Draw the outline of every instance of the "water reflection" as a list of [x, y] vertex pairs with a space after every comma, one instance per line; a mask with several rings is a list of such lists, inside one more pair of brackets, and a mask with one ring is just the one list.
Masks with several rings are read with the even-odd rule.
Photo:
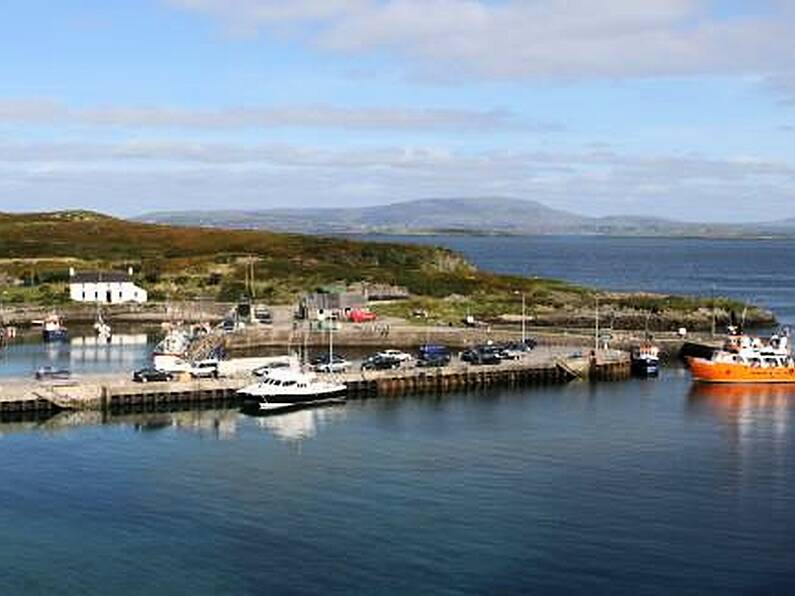
[[147, 333], [117, 333], [108, 341], [99, 339], [93, 334], [72, 336], [68, 342], [43, 343], [40, 336], [25, 338], [10, 345], [0, 351], [0, 376], [19, 377], [27, 377], [40, 366], [52, 366], [69, 369], [76, 373], [93, 373], [126, 372], [143, 365], [148, 359], [152, 344]]
[[307, 408], [278, 414], [256, 417], [257, 425], [271, 434], [278, 439], [291, 442], [301, 441], [315, 437], [319, 430], [330, 423], [344, 419], [346, 414], [344, 407], [334, 406], [322, 406], [324, 407]]
[[[131, 367], [135, 366], [140, 359], [141, 351], [145, 349], [150, 341], [146, 333], [140, 334], [118, 334], [111, 336], [110, 340], [93, 336], [78, 336], [71, 339], [69, 345], [69, 356], [71, 364], [75, 367], [98, 363], [105, 364], [118, 364]], [[49, 344], [48, 349], [51, 345], [56, 351], [59, 344]]]
[[128, 426], [141, 433], [160, 432], [170, 430], [221, 440], [229, 440], [235, 438], [243, 421], [254, 418], [254, 427], [263, 430], [281, 441], [298, 442], [313, 438], [325, 426], [334, 421], [341, 421], [345, 416], [344, 407], [326, 406], [252, 417], [242, 413], [237, 407], [206, 409], [192, 409], [149, 412], [99, 411], [64, 411], [52, 414], [32, 412], [0, 415], [0, 436], [30, 432], [57, 433], [80, 427], [106, 425]]
[[724, 385], [693, 383], [688, 396], [689, 407], [698, 408], [706, 408], [725, 422], [739, 442], [758, 429], [770, 429], [778, 436], [782, 436], [788, 431], [795, 406], [795, 385], [781, 384], [748, 384]]

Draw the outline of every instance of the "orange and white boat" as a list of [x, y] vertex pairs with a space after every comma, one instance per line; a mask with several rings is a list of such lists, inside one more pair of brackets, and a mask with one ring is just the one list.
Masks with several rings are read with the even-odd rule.
[[742, 335], [722, 350], [716, 352], [711, 359], [692, 357], [687, 360], [694, 380], [707, 383], [762, 383], [766, 384], [779, 383], [795, 383], [795, 360], [789, 351], [789, 335], [775, 335], [766, 343], [760, 339]]

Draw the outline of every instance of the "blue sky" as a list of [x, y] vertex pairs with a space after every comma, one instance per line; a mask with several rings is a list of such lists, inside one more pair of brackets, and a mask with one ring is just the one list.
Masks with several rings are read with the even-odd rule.
[[72, 0], [61, 2], [6, 0], [0, 29], [0, 211], [87, 208], [128, 216], [152, 210], [367, 205], [429, 197], [514, 196], [591, 215], [646, 214], [693, 220], [765, 220], [795, 216], [795, 75], [790, 39], [795, 38], [795, 3], [791, 0], [726, 1], [668, 0], [291, 0]]

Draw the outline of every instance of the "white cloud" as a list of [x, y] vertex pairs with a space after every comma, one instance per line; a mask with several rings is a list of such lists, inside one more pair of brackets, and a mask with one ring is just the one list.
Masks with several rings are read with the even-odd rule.
[[[394, 147], [336, 150], [286, 145], [250, 145], [153, 141], [129, 143], [54, 143], [0, 144], [0, 209], [79, 206], [133, 214], [154, 209], [214, 208], [221, 204], [244, 208], [303, 205], [322, 206], [369, 204], [409, 198], [441, 196], [517, 196], [540, 200], [554, 206], [593, 214], [632, 213], [664, 215], [674, 213], [689, 219], [755, 220], [795, 215], [795, 163], [748, 159], [712, 159], [697, 155], [632, 156], [608, 151], [564, 152], [524, 152], [502, 151], [465, 153], [430, 147]], [[760, 210], [763, 195], [765, 211]]]
[[791, 40], [795, 34], [795, 12], [792, 0], [764, 0], [744, 6], [744, 13], [719, 17], [714, 10], [722, 8], [722, 2], [710, 3], [700, 0], [502, 0], [305, 0], [286, 2], [279, 0], [164, 0], [177, 7], [209, 14], [234, 31], [289, 31], [322, 49], [355, 53], [387, 50], [414, 60], [421, 70], [435, 69], [437, 75], [463, 74], [499, 78], [546, 77], [615, 77], [747, 72], [770, 73], [792, 64]]
[[288, 127], [353, 129], [360, 130], [445, 130], [478, 131], [495, 129], [551, 132], [561, 129], [559, 124], [548, 122], [523, 122], [510, 111], [501, 109], [473, 110], [458, 109], [373, 107], [351, 108], [325, 105], [286, 107], [233, 107], [208, 110], [160, 107], [127, 107], [113, 106], [74, 108], [55, 101], [34, 99], [30, 100], [0, 100], [0, 123], [49, 124], [78, 124], [82, 125], [151, 128], [165, 127], [207, 129], [279, 128]]

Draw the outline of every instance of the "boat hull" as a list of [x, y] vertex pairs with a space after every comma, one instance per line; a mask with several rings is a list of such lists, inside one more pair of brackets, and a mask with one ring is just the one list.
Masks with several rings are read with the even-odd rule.
[[635, 376], [648, 377], [655, 377], [659, 375], [660, 364], [658, 359], [633, 358], [631, 362], [631, 368], [632, 372]]
[[737, 363], [725, 363], [712, 361], [699, 358], [689, 358], [688, 362], [694, 380], [698, 382], [720, 384], [795, 384], [795, 367], [754, 367], [747, 364]]
[[68, 333], [64, 328], [59, 330], [42, 330], [42, 340], [46, 343], [64, 342], [68, 340]]
[[243, 400], [247, 402], [256, 402], [262, 404], [274, 405], [278, 404], [297, 405], [308, 404], [329, 399], [334, 399], [344, 397], [347, 393], [347, 388], [343, 387], [332, 391], [315, 392], [313, 393], [286, 395], [288, 394], [270, 395], [242, 392], [237, 392]]

